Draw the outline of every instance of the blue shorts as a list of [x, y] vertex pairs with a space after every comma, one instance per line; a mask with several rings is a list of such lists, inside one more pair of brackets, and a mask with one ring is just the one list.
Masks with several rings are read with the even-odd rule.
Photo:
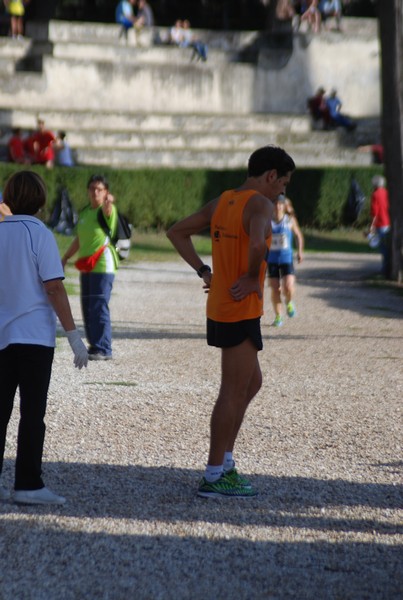
[[287, 275], [293, 275], [295, 272], [293, 262], [289, 263], [285, 263], [281, 264], [273, 263], [268, 263], [268, 278], [274, 278], [279, 279]]
[[133, 27], [133, 22], [125, 17], [121, 17], [123, 18], [119, 19], [118, 23], [121, 25], [127, 30]]
[[207, 341], [208, 345], [223, 348], [227, 348], [236, 346], [240, 344], [248, 338], [253, 342], [258, 351], [262, 350], [263, 346], [260, 323], [260, 317], [236, 322], [218, 322], [207, 318]]

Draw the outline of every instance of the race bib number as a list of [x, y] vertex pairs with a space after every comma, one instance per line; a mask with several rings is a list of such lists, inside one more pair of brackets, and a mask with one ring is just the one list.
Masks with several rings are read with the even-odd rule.
[[273, 250], [283, 250], [288, 249], [288, 239], [286, 234], [277, 233], [272, 235], [272, 240], [270, 249]]

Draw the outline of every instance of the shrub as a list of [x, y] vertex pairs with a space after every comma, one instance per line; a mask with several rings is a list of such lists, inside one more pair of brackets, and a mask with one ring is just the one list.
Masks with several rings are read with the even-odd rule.
[[[47, 219], [56, 200], [61, 186], [65, 186], [75, 207], [79, 212], [88, 202], [86, 189], [88, 178], [95, 173], [101, 173], [108, 178], [111, 191], [116, 197], [120, 211], [127, 215], [134, 227], [145, 228], [167, 229], [174, 222], [195, 211], [212, 198], [217, 197], [221, 191], [234, 187], [242, 183], [246, 175], [246, 169], [216, 171], [203, 169], [141, 169], [135, 170], [94, 167], [55, 168], [50, 170], [40, 166], [31, 167], [44, 178], [48, 188]], [[294, 205], [301, 226], [332, 230], [344, 225], [343, 220], [351, 179], [355, 177], [366, 195], [367, 200], [356, 226], [362, 226], [369, 221], [369, 200], [371, 192], [371, 179], [374, 174], [383, 172], [380, 166], [357, 168], [326, 168], [298, 169], [293, 175], [287, 193]], [[1, 162], [0, 167], [0, 187], [4, 187], [5, 180], [21, 166]]]

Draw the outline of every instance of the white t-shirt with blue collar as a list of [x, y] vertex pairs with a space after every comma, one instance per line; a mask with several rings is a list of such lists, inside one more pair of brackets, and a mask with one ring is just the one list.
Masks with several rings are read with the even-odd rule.
[[45, 291], [43, 283], [55, 279], [64, 279], [64, 273], [57, 245], [54, 236], [41, 221], [34, 217], [25, 215], [1, 217], [0, 224], [0, 350], [11, 344], [33, 344], [54, 347], [56, 334], [56, 316]]

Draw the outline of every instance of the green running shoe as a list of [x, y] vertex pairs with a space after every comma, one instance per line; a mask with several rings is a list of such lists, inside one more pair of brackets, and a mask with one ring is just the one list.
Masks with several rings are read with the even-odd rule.
[[226, 477], [232, 480], [234, 484], [248, 489], [251, 489], [251, 485], [249, 481], [244, 477], [240, 475], [235, 467], [234, 467], [228, 471], [224, 472]]
[[273, 327], [281, 327], [283, 325], [283, 321], [281, 315], [276, 315], [276, 316], [272, 324]]
[[295, 306], [293, 302], [291, 300], [287, 305], [287, 315], [290, 317], [294, 317], [296, 313], [295, 308]]
[[200, 483], [197, 494], [198, 496], [207, 498], [212, 497], [239, 497], [239, 498], [256, 496], [257, 492], [252, 487], [248, 488], [235, 483], [231, 477], [227, 477], [227, 474], [223, 474], [217, 481], [209, 482], [203, 477]]

